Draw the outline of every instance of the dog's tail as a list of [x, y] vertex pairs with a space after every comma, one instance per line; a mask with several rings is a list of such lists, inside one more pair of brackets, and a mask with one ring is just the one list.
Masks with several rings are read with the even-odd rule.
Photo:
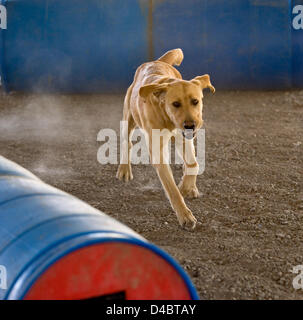
[[184, 57], [183, 52], [182, 50], [178, 48], [179, 49], [174, 49], [167, 52], [158, 59], [158, 61], [161, 61], [167, 63], [171, 65], [179, 66], [182, 62]]

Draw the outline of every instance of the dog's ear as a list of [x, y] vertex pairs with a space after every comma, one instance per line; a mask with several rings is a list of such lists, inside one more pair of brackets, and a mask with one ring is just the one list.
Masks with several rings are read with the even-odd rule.
[[139, 95], [144, 99], [146, 100], [148, 96], [152, 93], [155, 97], [159, 97], [161, 93], [166, 92], [167, 88], [167, 84], [149, 84], [151, 85], [146, 85], [141, 87], [139, 91]]
[[215, 89], [212, 84], [211, 84], [209, 75], [207, 74], [206, 74], [202, 76], [198, 76], [190, 81], [201, 86], [202, 90], [206, 88], [208, 88], [213, 92], [211, 93], [215, 93]]

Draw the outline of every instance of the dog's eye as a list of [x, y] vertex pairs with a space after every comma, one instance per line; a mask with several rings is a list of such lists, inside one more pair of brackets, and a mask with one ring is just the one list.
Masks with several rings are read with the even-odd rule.
[[191, 103], [194, 105], [197, 105], [199, 102], [200, 101], [196, 99], [192, 99]]
[[174, 107], [179, 108], [181, 105], [181, 103], [177, 101], [173, 102], [172, 104]]

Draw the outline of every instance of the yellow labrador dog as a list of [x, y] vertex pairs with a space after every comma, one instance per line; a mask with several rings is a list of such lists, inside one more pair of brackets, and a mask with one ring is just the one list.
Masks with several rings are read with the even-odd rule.
[[[117, 178], [126, 181], [133, 179], [130, 160], [131, 136], [134, 129], [139, 126], [144, 131], [152, 163], [156, 170], [168, 198], [181, 226], [187, 228], [194, 229], [197, 221], [190, 210], [186, 205], [183, 197], [196, 198], [200, 195], [195, 183], [199, 167], [196, 160], [193, 139], [198, 129], [202, 127], [203, 89], [208, 88], [215, 93], [215, 89], [211, 84], [209, 75], [198, 76], [189, 81], [183, 80], [181, 75], [172, 65], [180, 65], [183, 59], [183, 53], [181, 49], [174, 49], [166, 53], [156, 61], [144, 63], [136, 71], [133, 82], [127, 91], [124, 103], [123, 120], [128, 124], [122, 143], [121, 163], [118, 169]], [[178, 188], [175, 182], [171, 169], [167, 161], [167, 146], [170, 139], [176, 133], [183, 136], [181, 147], [176, 145], [184, 162], [184, 173]], [[158, 151], [154, 151], [155, 142], [153, 133], [161, 130], [166, 132], [160, 140]]]

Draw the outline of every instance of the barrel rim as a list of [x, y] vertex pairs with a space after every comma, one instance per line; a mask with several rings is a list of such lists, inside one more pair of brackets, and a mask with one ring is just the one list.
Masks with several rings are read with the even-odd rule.
[[[72, 252], [84, 247], [96, 244], [109, 243], [114, 242], [127, 243], [148, 249], [168, 262], [182, 278], [192, 300], [200, 300], [197, 291], [188, 275], [178, 263], [176, 260], [163, 250], [151, 243], [142, 241], [142, 240], [133, 238], [127, 234], [113, 231], [113, 232], [108, 231], [106, 232], [92, 232], [73, 237], [51, 248], [51, 250], [40, 254], [40, 256], [33, 259], [20, 273], [12, 284], [10, 289], [5, 298], [5, 300], [22, 300], [40, 276], [49, 268], [60, 259]], [[64, 247], [60, 253], [54, 254], [48, 259], [45, 261], [40, 261], [45, 258], [45, 254], [49, 253], [53, 249], [57, 252], [58, 246], [63, 245]]]

